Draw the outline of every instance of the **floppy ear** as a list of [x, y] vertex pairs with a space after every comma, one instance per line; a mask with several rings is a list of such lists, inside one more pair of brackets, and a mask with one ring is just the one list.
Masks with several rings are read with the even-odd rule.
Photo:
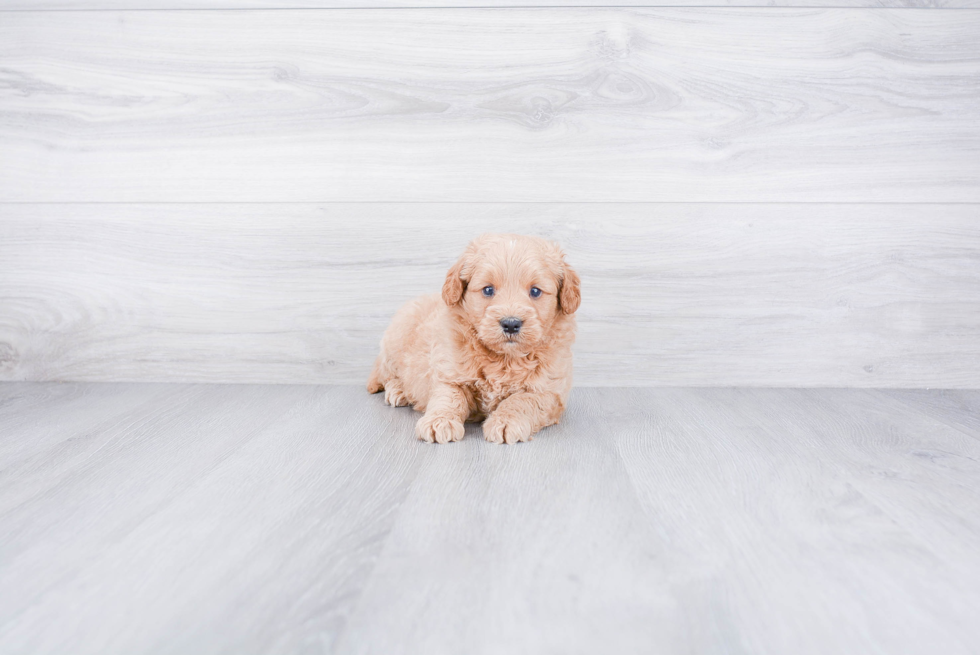
[[442, 297], [445, 303], [450, 307], [458, 304], [461, 300], [466, 287], [466, 280], [463, 279], [463, 271], [466, 255], [464, 254], [448, 271], [442, 290]]
[[563, 272], [559, 287], [559, 304], [562, 310], [566, 314], [572, 314], [579, 308], [581, 299], [580, 292], [580, 279], [577, 273], [569, 266], [563, 262]]

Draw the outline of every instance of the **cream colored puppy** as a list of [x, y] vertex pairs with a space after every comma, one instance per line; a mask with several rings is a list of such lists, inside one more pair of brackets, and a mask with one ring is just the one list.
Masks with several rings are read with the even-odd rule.
[[447, 275], [441, 294], [419, 297], [397, 311], [381, 342], [381, 350], [367, 385], [368, 392], [385, 391], [385, 401], [394, 406], [412, 405], [424, 414], [415, 425], [417, 438], [430, 442], [445, 443], [462, 439], [465, 421], [482, 421], [485, 440], [496, 443], [527, 441], [541, 428], [559, 422], [572, 385], [572, 346], [575, 334], [574, 314], [580, 303], [580, 277], [565, 262], [560, 246], [536, 237], [487, 234], [473, 240]]

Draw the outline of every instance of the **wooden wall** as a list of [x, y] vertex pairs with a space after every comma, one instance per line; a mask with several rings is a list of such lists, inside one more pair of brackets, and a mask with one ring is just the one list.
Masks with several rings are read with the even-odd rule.
[[388, 318], [405, 298], [438, 289], [446, 269], [470, 237], [487, 230], [542, 234], [562, 241], [585, 283], [576, 369], [579, 384], [946, 387], [980, 387], [980, 11], [978, 2], [855, 2], [833, 7], [751, 6], [596, 7], [422, 8], [335, 8], [338, 3], [181, 0], [170, 3], [103, 0], [0, 0], [0, 380], [148, 380], [361, 383]]

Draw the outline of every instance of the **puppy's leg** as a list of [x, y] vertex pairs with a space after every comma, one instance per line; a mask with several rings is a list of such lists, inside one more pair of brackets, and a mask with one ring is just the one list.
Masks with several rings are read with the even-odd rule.
[[394, 407], [408, 406], [410, 403], [403, 389], [401, 382], [398, 378], [393, 378], [384, 383], [384, 397], [386, 403]]
[[381, 357], [379, 356], [376, 360], [367, 383], [367, 391], [372, 394], [380, 392], [385, 387], [381, 377]]
[[416, 427], [416, 436], [421, 440], [428, 442], [445, 443], [462, 440], [464, 433], [464, 423], [470, 412], [470, 400], [467, 394], [460, 388], [452, 385], [442, 384], [434, 389], [428, 401], [424, 415], [418, 421]]
[[532, 436], [543, 427], [557, 423], [565, 405], [560, 396], [554, 393], [535, 393], [525, 392], [512, 395], [502, 401], [495, 411], [483, 422], [484, 438], [491, 443], [513, 443], [531, 440]]

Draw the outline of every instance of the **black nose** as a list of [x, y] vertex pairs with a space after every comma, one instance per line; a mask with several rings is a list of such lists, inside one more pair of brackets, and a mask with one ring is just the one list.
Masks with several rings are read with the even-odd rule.
[[500, 322], [501, 327], [506, 334], [516, 334], [519, 332], [522, 325], [522, 321], [515, 317], [504, 317]]

